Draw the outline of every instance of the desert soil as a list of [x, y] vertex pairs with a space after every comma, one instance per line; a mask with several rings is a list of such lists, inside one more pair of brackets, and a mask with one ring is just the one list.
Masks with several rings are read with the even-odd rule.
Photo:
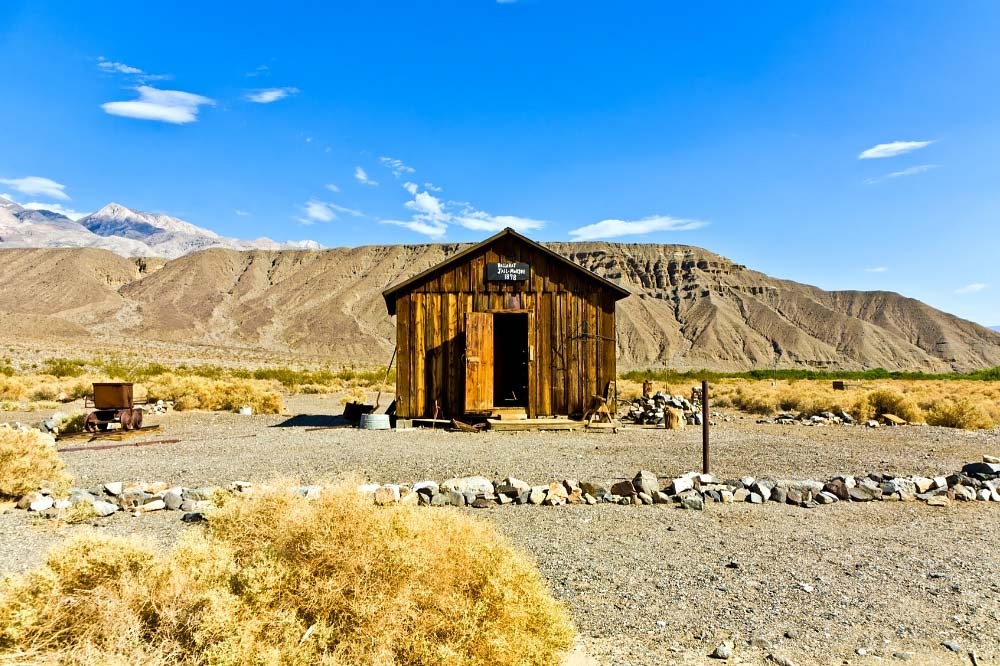
[[[488, 521], [537, 563], [554, 593], [568, 604], [587, 653], [599, 663], [629, 665], [710, 663], [709, 655], [724, 638], [737, 640], [731, 664], [763, 664], [772, 652], [799, 664], [890, 663], [969, 664], [972, 649], [981, 664], [1000, 664], [1000, 504], [979, 502], [936, 508], [917, 503], [838, 504], [809, 510], [783, 505], [709, 505], [704, 512], [684, 511], [671, 506], [627, 507], [609, 505], [548, 507], [508, 506], [466, 511]], [[340, 401], [331, 395], [288, 398], [285, 416], [250, 416], [216, 413], [173, 413], [157, 418], [163, 429], [139, 440], [176, 439], [180, 442], [64, 454], [80, 486], [113, 481], [163, 481], [188, 486], [282, 479], [312, 482], [342, 478], [403, 483], [475, 474], [498, 478], [512, 475], [535, 484], [566, 478], [607, 481], [633, 476], [641, 468], [669, 478], [701, 465], [700, 430], [625, 429], [618, 434], [550, 433], [448, 433], [440, 431], [379, 432], [344, 429], [309, 431], [302, 424], [323, 424], [323, 414], [339, 413]], [[876, 471], [925, 475], [948, 473], [986, 453], [1000, 455], [1000, 431], [965, 432], [926, 427], [882, 429], [757, 425], [752, 417], [733, 415], [712, 429], [712, 472], [724, 478], [746, 475], [824, 479], [834, 474]], [[0, 515], [0, 572], [20, 572], [42, 561], [46, 549], [81, 529], [151, 538], [166, 548], [188, 529], [176, 512], [161, 512], [138, 517], [119, 514], [89, 526], [68, 526], [9, 509]], [[28, 420], [27, 415], [0, 414], [0, 421]], [[941, 643], [955, 642], [963, 652], [953, 653]]]

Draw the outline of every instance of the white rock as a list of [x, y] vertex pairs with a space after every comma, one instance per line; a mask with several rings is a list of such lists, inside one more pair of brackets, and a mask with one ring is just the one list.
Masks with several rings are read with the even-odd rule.
[[492, 495], [494, 492], [494, 487], [490, 479], [480, 476], [465, 477], [448, 479], [441, 484], [441, 489], [445, 491], [452, 491], [464, 494], [470, 493], [478, 495]]
[[119, 510], [119, 507], [115, 504], [101, 500], [97, 500], [92, 505], [97, 514], [102, 517], [109, 516]]
[[422, 489], [430, 489], [432, 495], [439, 493], [439, 485], [436, 481], [430, 480], [424, 480], [413, 484], [412, 489], [415, 493], [416, 492]]
[[163, 500], [159, 499], [155, 499], [142, 505], [139, 510], [143, 512], [149, 512], [161, 510], [165, 509], [165, 504]]
[[117, 496], [121, 494], [123, 490], [123, 482], [112, 482], [104, 484], [105, 491], [112, 495]]
[[54, 501], [50, 496], [44, 495], [30, 503], [29, 507], [29, 511], [41, 512], [50, 508], [54, 505]]
[[69, 508], [72, 504], [69, 500], [62, 499], [58, 500], [55, 500], [53, 504], [54, 508], [61, 510]]
[[672, 484], [673, 486], [673, 494], [679, 494], [687, 490], [690, 490], [694, 488], [693, 479], [683, 476], [673, 480]]
[[359, 494], [368, 494], [373, 495], [377, 489], [381, 487], [379, 484], [360, 484], [357, 488]]

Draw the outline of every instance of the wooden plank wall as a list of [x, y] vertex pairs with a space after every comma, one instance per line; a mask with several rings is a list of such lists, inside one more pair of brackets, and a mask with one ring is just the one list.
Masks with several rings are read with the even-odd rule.
[[[591, 395], [603, 393], [608, 382], [616, 377], [615, 300], [613, 291], [511, 237], [504, 237], [458, 264], [430, 275], [424, 280], [411, 286], [397, 296], [397, 412], [403, 419], [432, 415], [436, 399], [446, 417], [463, 414], [465, 385], [464, 334], [465, 313], [516, 310], [533, 314], [529, 331], [535, 357], [529, 369], [531, 389], [529, 414], [540, 416], [582, 413]], [[530, 280], [525, 283], [485, 282], [486, 262], [525, 262], [531, 266]]]

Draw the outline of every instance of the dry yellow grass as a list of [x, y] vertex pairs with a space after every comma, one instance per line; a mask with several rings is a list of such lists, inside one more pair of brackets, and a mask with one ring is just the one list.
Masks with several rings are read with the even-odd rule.
[[212, 379], [196, 376], [180, 376], [173, 374], [163, 374], [148, 380], [145, 384], [149, 399], [153, 401], [158, 400], [173, 401], [175, 410], [218, 410], [235, 411], [245, 406], [252, 407], [255, 413], [266, 414], [280, 413], [282, 408], [282, 399], [277, 382], [264, 380], [236, 379]]
[[72, 477], [68, 474], [64, 463], [56, 451], [54, 438], [37, 430], [24, 431], [15, 429], [6, 424], [0, 424], [0, 497], [18, 498], [43, 486], [59, 491], [66, 490], [72, 481]]
[[261, 664], [329, 665], [402, 664], [446, 666], [507, 664], [556, 665], [572, 641], [573, 631], [564, 608], [550, 596], [537, 570], [507, 546], [486, 523], [471, 520], [453, 511], [374, 507], [349, 488], [340, 488], [310, 502], [295, 493], [272, 491], [251, 499], [233, 498], [212, 516], [207, 532], [190, 534], [174, 551], [161, 558], [155, 549], [128, 540], [113, 540], [94, 535], [79, 537], [50, 554], [44, 567], [8, 582], [0, 593], [0, 662], [82, 664], [224, 665]]
[[[892, 379], [865, 381], [861, 387], [843, 391], [833, 390], [831, 381], [806, 379], [777, 381], [728, 378], [711, 383], [712, 405], [722, 408], [730, 407], [753, 414], [772, 415], [782, 411], [793, 411], [811, 415], [826, 411], [835, 412], [846, 411], [858, 420], [867, 420], [884, 413], [891, 413], [911, 422], [958, 428], [991, 428], [1000, 425], [1000, 382], [988, 381], [930, 380], [904, 380]], [[618, 390], [620, 399], [633, 399], [641, 394], [641, 383], [625, 379], [618, 379]], [[670, 394], [676, 393], [661, 382], [654, 385], [654, 391], [662, 390]], [[678, 386], [676, 394], [689, 395], [691, 386]], [[699, 383], [692, 379], [691, 387]]]

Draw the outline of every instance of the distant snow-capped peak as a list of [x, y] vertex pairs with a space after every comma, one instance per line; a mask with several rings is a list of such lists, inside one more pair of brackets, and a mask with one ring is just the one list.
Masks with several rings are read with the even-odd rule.
[[219, 238], [218, 234], [209, 230], [167, 215], [136, 211], [116, 203], [110, 203], [99, 210], [79, 220], [81, 224], [94, 233], [104, 236], [116, 235], [137, 240], [143, 240], [151, 235], [164, 232], [215, 238]]

